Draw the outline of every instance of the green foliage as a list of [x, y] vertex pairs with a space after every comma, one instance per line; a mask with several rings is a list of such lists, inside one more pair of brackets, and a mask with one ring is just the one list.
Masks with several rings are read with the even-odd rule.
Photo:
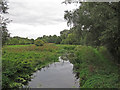
[[53, 44], [45, 44], [44, 46], [40, 47], [38, 47], [34, 45], [14, 45], [6, 46], [3, 48], [2, 63], [2, 87], [5, 88], [16, 88], [21, 87], [28, 82], [31, 78], [32, 73], [38, 69], [39, 69], [48, 64], [58, 60], [58, 57], [60, 53], [59, 52], [59, 48]]
[[[120, 34], [119, 36], [120, 31], [118, 27], [119, 22], [118, 21], [120, 15], [120, 11], [119, 7], [120, 3], [116, 2], [109, 2], [105, 3], [101, 2], [94, 2], [92, 3], [88, 2], [86, 3], [82, 2], [79, 8], [75, 10], [71, 11], [65, 11], [64, 19], [68, 21], [67, 22], [68, 26], [72, 25], [73, 27], [74, 28], [72, 33], [74, 34], [74, 32], [77, 38], [76, 38], [77, 44], [86, 45], [94, 46], [98, 46], [102, 45], [106, 46], [108, 50], [118, 63], [120, 63], [120, 60], [118, 60], [120, 55], [118, 54], [120, 53], [119, 49], [120, 43], [119, 44], [120, 38]], [[66, 41], [68, 45], [70, 43], [68, 43], [69, 41], [67, 37], [65, 41], [64, 39], [62, 43], [66, 43]], [[66, 3], [70, 3], [67, 1], [63, 2]], [[71, 4], [73, 0], [70, 0], [70, 2]], [[74, 42], [72, 39], [72, 44], [74, 44]], [[77, 41], [77, 39], [78, 39], [80, 40]], [[75, 37], [73, 36], [72, 36], [73, 38]]]
[[35, 43], [36, 46], [43, 46], [44, 45], [44, 41], [40, 40], [36, 40]]
[[37, 39], [43, 40], [43, 41], [47, 43], [51, 43], [60, 44], [61, 40], [61, 37], [60, 36], [52, 35], [54, 36], [48, 35], [50, 36], [43, 35], [43, 37], [38, 37]]
[[66, 39], [62, 39], [64, 40], [60, 43], [65, 44], [75, 44], [76, 40], [75, 39], [75, 35], [71, 33], [70, 35], [69, 33]]
[[79, 74], [80, 80], [80, 84], [81, 88], [120, 88], [120, 82], [118, 78], [119, 78], [119, 72], [118, 74], [119, 68], [115, 63], [110, 59], [112, 59], [110, 54], [108, 50], [104, 47], [100, 47], [97, 49], [90, 46], [77, 46], [74, 50], [74, 55], [70, 56], [72, 55], [69, 56], [70, 61], [74, 64], [74, 68], [76, 68], [74, 70], [79, 73], [81, 74]]
[[2, 32], [2, 45], [5, 45], [6, 41], [7, 42], [10, 35], [9, 35], [6, 25], [4, 25], [1, 30], [2, 30], [1, 32], [0, 30], [0, 34]]
[[61, 43], [61, 44], [65, 44], [76, 45], [80, 44], [80, 41], [75, 32], [76, 32], [75, 29], [76, 28], [72, 28], [69, 30], [64, 30], [60, 32], [60, 36], [62, 40]]
[[30, 44], [34, 44], [34, 39], [23, 38], [21, 37], [15, 36], [17, 37], [10, 37], [8, 40], [6, 44], [9, 45], [23, 45]]
[[68, 35], [70, 32], [69, 30], [64, 30], [60, 32], [60, 33], [62, 39], [66, 39]]
[[[10, 35], [8, 32], [7, 27], [7, 23], [9, 23], [10, 22], [8, 18], [4, 18], [1, 14], [0, 17], [0, 21], [1, 19], [0, 24], [0, 37], [2, 37], [2, 46], [5, 45], [5, 44], [7, 41]], [[0, 13], [2, 14], [6, 14], [7, 13], [8, 5], [7, 1], [5, 0], [0, 0]], [[0, 39], [0, 41], [1, 41], [1, 40]]]
[[[58, 60], [58, 56], [59, 56], [64, 53], [65, 55], [69, 57], [71, 63], [72, 62], [74, 65], [74, 71], [81, 74], [79, 74], [80, 80], [80, 84], [81, 88], [116, 88], [120, 87], [120, 83], [118, 78], [119, 76], [118, 71], [118, 67], [112, 62], [110, 54], [105, 47], [98, 47], [97, 49], [90, 46], [72, 45], [63, 45], [57, 44], [59, 45], [52, 44], [48, 43], [50, 44], [44, 44], [44, 46], [40, 47], [35, 46], [37, 45], [9, 45], [4, 47], [3, 50], [3, 54], [2, 61], [3, 63], [2, 67], [3, 71], [2, 73], [3, 79], [2, 77], [3, 84], [3, 88], [8, 87], [10, 88], [15, 87], [22, 87], [27, 81], [31, 79], [31, 73], [50, 63]], [[66, 53], [67, 51], [67, 55]]]

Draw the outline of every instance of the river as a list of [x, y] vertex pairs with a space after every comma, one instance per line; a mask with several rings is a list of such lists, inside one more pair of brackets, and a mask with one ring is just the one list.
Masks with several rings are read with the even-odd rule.
[[79, 88], [79, 79], [80, 78], [76, 77], [76, 73], [73, 72], [73, 64], [68, 61], [70, 60], [64, 60], [60, 58], [62, 57], [59, 57], [59, 62], [55, 62], [45, 67], [40, 70], [39, 70], [34, 73], [33, 73], [31, 81], [29, 81], [27, 87], [32, 88]]

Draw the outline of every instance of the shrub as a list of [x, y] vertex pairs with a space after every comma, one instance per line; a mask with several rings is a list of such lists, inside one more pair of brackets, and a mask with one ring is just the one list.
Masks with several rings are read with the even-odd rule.
[[37, 46], [43, 46], [45, 42], [41, 40], [36, 40], [34, 44]]

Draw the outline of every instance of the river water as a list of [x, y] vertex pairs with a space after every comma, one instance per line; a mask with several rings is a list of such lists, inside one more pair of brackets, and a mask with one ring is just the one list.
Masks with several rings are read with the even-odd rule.
[[73, 64], [68, 61], [70, 60], [64, 60], [60, 58], [62, 57], [59, 57], [59, 62], [56, 62], [45, 67], [40, 70], [39, 70], [32, 75], [32, 77], [31, 82], [30, 80], [27, 86], [27, 87], [32, 88], [79, 88], [79, 78], [77, 78], [75, 73], [73, 71]]

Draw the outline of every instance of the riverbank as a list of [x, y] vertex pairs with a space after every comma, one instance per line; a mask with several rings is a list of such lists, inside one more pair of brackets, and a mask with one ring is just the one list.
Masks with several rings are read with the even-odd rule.
[[119, 73], [119, 67], [115, 64], [113, 59], [112, 57], [105, 47], [94, 48], [90, 46], [77, 46], [72, 53], [68, 56], [70, 60], [74, 65], [75, 69], [74, 68], [75, 72], [79, 73], [80, 83], [80, 88], [120, 88]]
[[5, 88], [18, 88], [24, 86], [30, 79], [31, 81], [31, 76], [33, 72], [34, 72], [51, 63], [56, 62], [58, 61], [58, 57], [65, 53], [69, 50], [73, 49], [76, 46], [72, 45], [58, 45], [50, 43], [48, 43], [43, 46], [37, 46], [30, 44], [32, 45], [8, 45], [3, 47], [2, 52], [2, 87]]
[[59, 57], [61, 53], [55, 53], [59, 51], [59, 47], [56, 46], [52, 44], [46, 44], [46, 45], [39, 47], [38, 47], [34, 45], [13, 45], [5, 46], [2, 51], [2, 87], [5, 88], [16, 88], [21, 87], [28, 82], [31, 78], [32, 73], [41, 68], [45, 66], [50, 63], [57, 61], [58, 61], [58, 57]]
[[73, 67], [74, 67], [72, 63], [71, 64], [67, 58], [67, 60], [63, 60], [60, 55], [59, 60], [59, 62], [55, 62], [46, 66], [40, 70], [37, 70], [37, 71], [33, 73], [31, 81], [27, 82], [29, 83], [24, 87], [27, 88], [79, 88], [79, 80], [76, 76], [76, 73], [73, 72]]
[[65, 56], [64, 58], [64, 55], [67, 55], [71, 63], [73, 63], [74, 67], [74, 71], [79, 74], [78, 75], [80, 79], [80, 88], [116, 88], [120, 87], [119, 75], [118, 70], [119, 72], [119, 69], [115, 63], [113, 62], [113, 58], [111, 57], [109, 53], [105, 47], [94, 48], [90, 46], [72, 45], [59, 45], [48, 43], [43, 46], [27, 45], [10, 45], [3, 47], [2, 54], [2, 87], [5, 88], [18, 88], [23, 86], [28, 83], [29, 80], [31, 80], [31, 76], [33, 73], [34, 72], [51, 63], [56, 62], [58, 61], [58, 57], [62, 55], [63, 55], [62, 60], [63, 59], [67, 57]]

